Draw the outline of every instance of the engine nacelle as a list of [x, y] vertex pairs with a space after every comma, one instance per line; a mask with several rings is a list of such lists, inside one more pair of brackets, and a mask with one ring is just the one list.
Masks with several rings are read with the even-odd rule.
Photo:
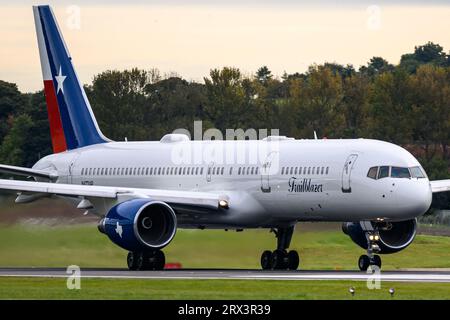
[[[385, 254], [394, 253], [402, 250], [409, 246], [414, 239], [416, 234], [417, 224], [416, 219], [397, 222], [371, 222], [374, 227], [377, 223], [379, 238], [377, 242], [380, 249], [380, 254]], [[343, 223], [342, 228], [343, 232], [349, 236], [353, 241], [363, 249], [367, 249], [368, 245], [366, 235], [359, 222], [349, 222]]]
[[130, 251], [142, 251], [160, 249], [169, 244], [175, 235], [177, 227], [177, 220], [174, 210], [167, 204], [163, 202], [146, 199], [133, 199], [121, 203], [113, 207], [100, 222], [98, 227], [100, 231], [106, 234], [114, 243], [123, 248]]

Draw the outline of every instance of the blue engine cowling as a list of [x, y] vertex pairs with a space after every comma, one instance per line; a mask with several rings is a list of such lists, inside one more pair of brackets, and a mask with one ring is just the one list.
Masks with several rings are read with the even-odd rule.
[[[416, 234], [417, 224], [416, 219], [397, 222], [389, 222], [377, 223], [379, 237], [379, 241], [377, 243], [380, 249], [380, 254], [386, 254], [398, 252], [406, 248], [414, 239]], [[342, 231], [346, 234], [358, 245], [363, 249], [367, 249], [368, 245], [366, 235], [359, 222], [347, 222], [342, 224]], [[371, 222], [373, 226], [377, 222]]]
[[169, 244], [175, 235], [177, 227], [177, 220], [174, 210], [167, 204], [163, 202], [146, 199], [132, 199], [121, 203], [113, 207], [100, 222], [98, 227], [100, 231], [106, 234], [114, 243], [123, 248], [130, 251], [142, 251], [160, 249]]

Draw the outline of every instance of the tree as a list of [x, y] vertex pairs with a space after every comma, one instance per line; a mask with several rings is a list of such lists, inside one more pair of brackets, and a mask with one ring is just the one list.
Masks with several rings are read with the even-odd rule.
[[363, 74], [359, 74], [345, 78], [343, 81], [343, 92], [342, 109], [345, 120], [344, 136], [350, 138], [357, 138], [370, 133], [367, 129], [367, 124], [369, 116], [369, 98], [371, 93], [372, 85], [369, 78]]
[[412, 111], [411, 121], [414, 121], [414, 138], [423, 146], [427, 163], [436, 155], [437, 149], [439, 147], [444, 160], [449, 158], [448, 146], [450, 142], [450, 74], [448, 69], [431, 65], [422, 65], [417, 70], [416, 74], [411, 77]]
[[22, 95], [18, 89], [16, 84], [6, 82], [0, 80], [0, 144], [10, 129], [14, 116], [23, 112], [23, 109], [27, 102], [26, 98]]
[[264, 67], [259, 68], [256, 73], [256, 78], [260, 83], [265, 84], [273, 77], [270, 70], [269, 70], [267, 66], [262, 66]]
[[360, 68], [360, 72], [368, 75], [372, 77], [381, 73], [386, 72], [391, 72], [394, 70], [394, 66], [388, 62], [388, 61], [381, 57], [374, 57], [372, 58], [371, 58], [367, 66], [368, 67], [362, 67]]
[[0, 148], [0, 163], [13, 165], [24, 166], [24, 161], [26, 152], [28, 152], [27, 145], [32, 136], [30, 136], [29, 131], [33, 124], [31, 117], [25, 114], [17, 116], [14, 120], [13, 125], [11, 129], [6, 136], [3, 141]]
[[315, 130], [320, 136], [334, 137], [340, 137], [343, 132], [344, 118], [341, 108], [343, 95], [342, 86], [342, 80], [340, 76], [333, 74], [332, 70], [323, 66], [313, 66], [309, 68], [306, 80], [301, 80], [293, 81], [290, 90], [290, 94], [292, 102], [296, 107], [297, 111], [298, 126], [302, 137], [311, 137]]
[[443, 47], [438, 44], [434, 44], [433, 42], [428, 42], [427, 44], [419, 46], [415, 46], [414, 55], [415, 59], [420, 62], [423, 63], [431, 63], [440, 64], [446, 61], [446, 55], [444, 51], [443, 52]]
[[243, 86], [243, 80], [240, 71], [236, 68], [224, 67], [222, 70], [214, 69], [210, 71], [210, 79], [204, 77], [207, 101], [204, 109], [204, 113], [207, 118], [215, 127], [223, 132], [227, 129], [244, 128], [246, 124], [250, 123], [253, 116], [249, 108], [248, 97]]
[[411, 110], [410, 95], [411, 91], [408, 73], [401, 69], [397, 69], [391, 73], [382, 73], [375, 78], [371, 98], [371, 118], [370, 129], [373, 137], [384, 140], [391, 141], [397, 143], [406, 143], [412, 140], [412, 132], [413, 124], [411, 120]]
[[424, 45], [419, 46], [415, 46], [414, 53], [410, 54], [405, 54], [401, 56], [400, 66], [406, 70], [410, 73], [415, 73], [418, 67], [423, 64], [432, 64], [438, 66], [448, 66], [449, 56], [444, 52], [443, 47], [438, 44], [434, 44], [433, 42], [429, 42]]
[[115, 140], [122, 140], [126, 137], [130, 140], [148, 140], [151, 125], [157, 123], [156, 119], [151, 117], [151, 110], [148, 111], [146, 87], [154, 81], [160, 80], [159, 73], [156, 69], [148, 71], [135, 69], [120, 71], [106, 71], [94, 77], [92, 87], [87, 88], [88, 95], [100, 126], [106, 135]]

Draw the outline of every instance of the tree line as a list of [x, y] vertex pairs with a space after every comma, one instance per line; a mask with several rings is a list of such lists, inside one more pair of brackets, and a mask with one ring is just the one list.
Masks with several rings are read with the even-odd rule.
[[[217, 128], [225, 134], [225, 129], [279, 129], [282, 135], [298, 138], [312, 138], [315, 130], [319, 137], [336, 138], [373, 138], [392, 142], [401, 145], [418, 157], [431, 179], [449, 178], [450, 156], [449, 146], [450, 134], [450, 55], [446, 54], [442, 46], [430, 42], [414, 48], [414, 52], [402, 55], [399, 64], [393, 65], [381, 57], [373, 57], [366, 65], [356, 69], [351, 65], [328, 63], [310, 66], [306, 72], [289, 74], [285, 72], [281, 78], [275, 77], [267, 66], [262, 66], [252, 75], [244, 75], [239, 69], [232, 67], [211, 70], [209, 76], [204, 78], [204, 83], [188, 81], [175, 74], [163, 75], [156, 69], [142, 70], [136, 68], [122, 71], [109, 70], [95, 76], [91, 84], [84, 86], [102, 131], [113, 140], [158, 140], [164, 134], [179, 128], [186, 128], [192, 132], [194, 120], [203, 120], [203, 129]], [[40, 158], [52, 152], [47, 117], [45, 99], [42, 91], [34, 93], [20, 93], [15, 84], [0, 81], [0, 163], [30, 166]]]

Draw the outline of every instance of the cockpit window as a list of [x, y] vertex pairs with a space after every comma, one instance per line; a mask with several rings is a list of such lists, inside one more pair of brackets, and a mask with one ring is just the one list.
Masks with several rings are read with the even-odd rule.
[[411, 175], [413, 178], [425, 178], [425, 176], [423, 172], [419, 166], [415, 167], [411, 167], [410, 169]]
[[368, 172], [367, 177], [374, 179], [378, 179], [377, 178], [378, 167], [371, 167]]
[[384, 178], [389, 176], [389, 166], [381, 166], [378, 172], [378, 179]]
[[410, 178], [410, 173], [408, 168], [402, 167], [392, 167], [391, 170], [391, 177], [396, 178]]

